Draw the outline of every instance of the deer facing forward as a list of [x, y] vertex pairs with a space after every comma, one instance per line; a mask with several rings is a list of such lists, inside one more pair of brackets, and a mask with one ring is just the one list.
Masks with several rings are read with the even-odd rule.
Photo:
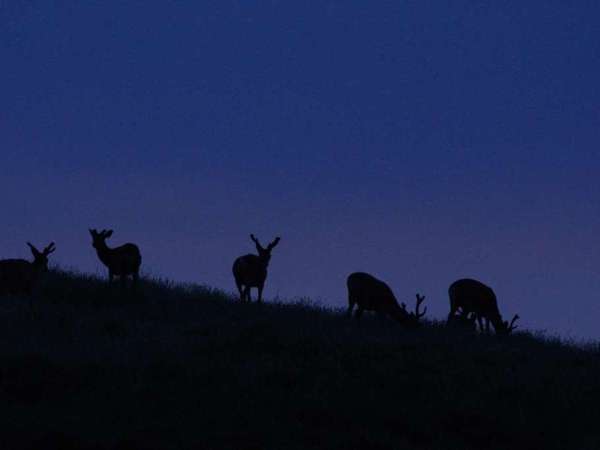
[[34, 258], [32, 262], [22, 259], [10, 259], [0, 260], [0, 295], [16, 295], [20, 294], [31, 295], [36, 284], [42, 274], [48, 271], [48, 255], [55, 251], [55, 246], [53, 242], [46, 247], [41, 252], [29, 242], [27, 242]]
[[400, 305], [392, 291], [387, 284], [371, 275], [363, 272], [356, 272], [349, 275], [347, 279], [348, 299], [349, 306], [347, 312], [348, 316], [352, 315], [353, 309], [356, 304], [357, 308], [354, 318], [359, 319], [364, 311], [374, 311], [380, 314], [389, 316], [404, 325], [411, 326], [417, 326], [421, 318], [426, 314], [427, 307], [421, 312], [418, 310], [426, 297], [416, 294], [416, 305], [415, 312], [409, 313], [404, 302]]
[[448, 317], [448, 325], [453, 321], [457, 312], [462, 309], [461, 315], [466, 315], [470, 313], [474, 313], [479, 324], [480, 331], [484, 332], [483, 323], [484, 318], [486, 322], [485, 332], [489, 332], [491, 322], [497, 334], [510, 334], [516, 327], [515, 323], [519, 318], [518, 314], [514, 316], [510, 323], [503, 320], [498, 308], [496, 296], [492, 289], [479, 281], [471, 279], [460, 279], [451, 284], [449, 288], [450, 310]]
[[142, 259], [140, 251], [137, 245], [129, 243], [113, 248], [109, 248], [106, 243], [106, 239], [113, 235], [113, 230], [103, 230], [99, 232], [93, 228], [89, 230], [93, 240], [91, 245], [95, 248], [100, 261], [108, 268], [109, 274], [109, 281], [112, 282], [115, 276], [120, 278], [123, 284], [127, 277], [131, 275], [134, 286], [139, 278], [139, 271]]
[[255, 236], [251, 233], [250, 237], [255, 244], [257, 249], [258, 255], [250, 254], [238, 257], [234, 262], [232, 269], [236, 285], [240, 295], [240, 300], [250, 302], [251, 298], [250, 289], [255, 286], [258, 290], [258, 303], [262, 302], [262, 294], [267, 275], [267, 270], [273, 248], [280, 242], [279, 236], [265, 248], [263, 247]]

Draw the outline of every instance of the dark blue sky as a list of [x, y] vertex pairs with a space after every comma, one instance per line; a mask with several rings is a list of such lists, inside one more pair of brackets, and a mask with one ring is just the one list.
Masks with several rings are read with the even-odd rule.
[[334, 306], [346, 305], [345, 278], [352, 271], [364, 269], [389, 282], [399, 298], [412, 303], [416, 291], [426, 294], [433, 317], [444, 317], [448, 310], [447, 287], [455, 278], [476, 277], [494, 287], [506, 316], [519, 312], [524, 326], [575, 336], [600, 338], [600, 252], [597, 235], [600, 229], [600, 2], [507, 2], [488, 6], [470, 1], [218, 2], [3, 2], [0, 6], [0, 133], [2, 137], [0, 257], [28, 255], [24, 241], [57, 242], [56, 263], [105, 274], [91, 247], [87, 227], [116, 229], [111, 243], [138, 242], [143, 252], [145, 273], [232, 289], [231, 263], [236, 256], [254, 250], [248, 236], [252, 232], [265, 241], [281, 234], [283, 240], [274, 252], [266, 293], [267, 297], [309, 297]]

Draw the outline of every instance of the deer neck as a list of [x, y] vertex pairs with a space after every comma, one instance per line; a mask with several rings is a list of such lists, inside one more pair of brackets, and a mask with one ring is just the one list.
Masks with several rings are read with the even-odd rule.
[[405, 310], [397, 303], [395, 303], [394, 307], [390, 308], [389, 314], [396, 320], [400, 322], [405, 322], [408, 318], [408, 316]]
[[489, 318], [496, 331], [501, 330], [503, 326], [503, 323], [501, 315], [497, 312], [492, 315]]
[[270, 261], [270, 258], [266, 257], [261, 257], [259, 254], [258, 260], [261, 267], [265, 270], [267, 269]]
[[30, 263], [30, 264], [34, 271], [38, 272], [42, 272], [44, 268], [44, 264], [34, 259], [34, 261]]
[[96, 248], [97, 254], [99, 258], [105, 265], [109, 264], [112, 258], [112, 249], [111, 249], [104, 243]]

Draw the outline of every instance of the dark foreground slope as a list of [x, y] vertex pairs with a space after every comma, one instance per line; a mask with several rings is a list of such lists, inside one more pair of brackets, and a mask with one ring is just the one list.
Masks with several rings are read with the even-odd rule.
[[21, 299], [3, 299], [0, 305], [0, 409], [0, 448], [71, 449], [313, 449], [600, 449], [600, 355], [597, 347], [581, 349], [519, 335], [506, 339], [452, 333], [434, 324], [417, 331], [404, 331], [391, 321], [367, 318], [360, 325], [340, 315], [304, 305], [249, 305], [235, 303], [223, 294], [199, 287], [179, 287], [157, 282], [144, 282], [139, 299], [126, 298], [96, 279], [54, 273], [35, 305], [35, 315]]

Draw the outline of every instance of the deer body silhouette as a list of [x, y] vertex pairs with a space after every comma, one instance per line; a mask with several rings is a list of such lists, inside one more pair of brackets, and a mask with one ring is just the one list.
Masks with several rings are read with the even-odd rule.
[[419, 324], [419, 320], [426, 314], [427, 308], [420, 312], [419, 309], [425, 298], [417, 293], [416, 309], [414, 313], [408, 312], [404, 303], [400, 305], [392, 291], [387, 284], [371, 275], [363, 272], [356, 272], [349, 275], [347, 279], [348, 299], [348, 307], [347, 314], [351, 317], [354, 307], [357, 306], [354, 318], [359, 319], [362, 315], [363, 311], [374, 311], [380, 314], [389, 316], [401, 323], [408, 326], [415, 326]]
[[267, 275], [267, 270], [271, 255], [271, 250], [280, 242], [279, 236], [265, 248], [260, 243], [252, 233], [250, 237], [255, 244], [258, 254], [249, 254], [238, 257], [234, 262], [232, 269], [236, 285], [240, 295], [240, 300], [250, 302], [251, 298], [250, 289], [255, 286], [258, 290], [258, 303], [262, 302], [262, 295]]
[[27, 243], [35, 259], [31, 262], [23, 259], [10, 259], [0, 260], [0, 295], [16, 295], [21, 294], [30, 295], [42, 274], [48, 271], [48, 255], [55, 251], [55, 247], [54, 243], [49, 244], [41, 253], [29, 242]]
[[89, 230], [93, 240], [92, 244], [95, 249], [100, 260], [108, 269], [109, 273], [109, 281], [112, 282], [115, 276], [120, 278], [123, 283], [128, 276], [131, 276], [135, 286], [139, 278], [139, 271], [142, 259], [140, 251], [137, 245], [129, 243], [113, 248], [109, 248], [106, 243], [106, 239], [113, 235], [113, 230], [105, 230], [98, 232], [94, 229]]
[[448, 317], [448, 325], [452, 322], [459, 309], [462, 310], [461, 315], [466, 315], [470, 313], [475, 313], [481, 331], [484, 331], [483, 324], [483, 318], [486, 323], [485, 331], [489, 333], [491, 321], [497, 334], [508, 334], [518, 327], [514, 323], [519, 319], [519, 315], [515, 315], [510, 323], [503, 320], [498, 308], [496, 296], [492, 289], [479, 281], [471, 279], [460, 279], [451, 284], [449, 288], [450, 310]]

